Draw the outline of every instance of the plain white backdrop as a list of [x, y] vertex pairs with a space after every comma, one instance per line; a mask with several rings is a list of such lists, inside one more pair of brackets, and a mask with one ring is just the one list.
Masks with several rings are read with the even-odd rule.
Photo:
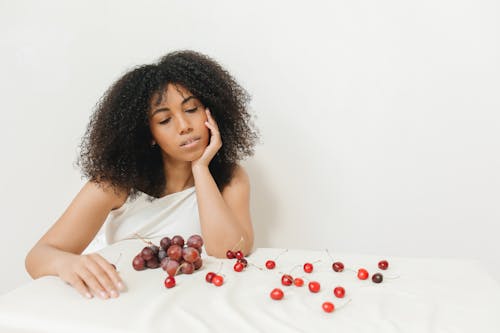
[[29, 281], [23, 262], [27, 251], [58, 218], [84, 183], [74, 165], [77, 149], [93, 107], [109, 85], [132, 66], [151, 62], [168, 52], [179, 49], [192, 49], [208, 54], [224, 65], [253, 96], [251, 108], [262, 137], [254, 157], [244, 162], [252, 182], [252, 208], [257, 247], [299, 248], [374, 254], [389, 259], [394, 256], [463, 258], [477, 258], [500, 282], [500, 154], [500, 6], [497, 0], [351, 1], [119, 1], [4, 1], [0, 1], [0, 147], [1, 151], [0, 196], [3, 229], [0, 235], [0, 252], [2, 256], [0, 294]]

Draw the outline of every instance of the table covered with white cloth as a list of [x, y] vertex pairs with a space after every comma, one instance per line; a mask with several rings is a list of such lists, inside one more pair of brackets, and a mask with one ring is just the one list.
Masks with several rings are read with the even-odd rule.
[[[99, 252], [111, 262], [118, 261], [116, 265], [128, 289], [118, 297], [104, 300], [98, 298], [86, 299], [57, 277], [42, 277], [0, 296], [0, 332], [93, 332], [352, 332], [500, 332], [500, 286], [477, 261], [448, 259], [385, 257], [321, 250], [310, 250], [267, 248], [258, 248], [247, 258], [249, 265], [241, 273], [233, 270], [235, 259], [220, 259], [202, 254], [203, 266], [192, 274], [176, 275], [177, 285], [170, 289], [165, 288], [164, 281], [167, 275], [161, 268], [137, 271], [132, 268], [132, 259], [145, 245], [141, 240], [126, 240], [103, 249]], [[355, 271], [361, 267], [367, 269], [370, 275], [380, 271], [384, 276], [383, 283], [375, 284], [371, 279], [359, 280]], [[306, 281], [303, 287], [281, 285], [281, 277], [283, 272]], [[205, 274], [211, 271], [224, 275], [224, 284], [218, 287], [205, 281]], [[282, 300], [272, 300], [269, 293], [275, 288], [281, 288], [285, 294]], [[318, 293], [309, 292], [308, 281], [318, 281], [322, 287]], [[332, 271], [333, 260], [343, 262], [346, 268], [343, 272]], [[322, 303], [330, 300], [336, 307], [330, 314], [322, 310]], [[337, 298], [332, 291], [337, 286], [343, 286], [346, 292], [344, 298]], [[266, 261], [280, 255], [273, 270], [265, 268]], [[376, 265], [382, 259], [388, 260], [390, 269], [380, 270]], [[307, 262], [313, 263], [315, 269], [310, 273], [303, 272], [302, 265]]]

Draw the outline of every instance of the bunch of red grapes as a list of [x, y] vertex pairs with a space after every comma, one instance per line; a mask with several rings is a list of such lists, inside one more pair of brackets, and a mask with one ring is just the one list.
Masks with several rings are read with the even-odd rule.
[[177, 235], [171, 238], [167, 237], [162, 238], [159, 246], [152, 244], [143, 248], [141, 252], [134, 257], [132, 264], [135, 270], [139, 271], [148, 268], [155, 269], [160, 267], [172, 277], [179, 273], [190, 274], [202, 267], [202, 261], [201, 257], [203, 242], [202, 236], [197, 235], [193, 235], [188, 238], [186, 242], [182, 236]]

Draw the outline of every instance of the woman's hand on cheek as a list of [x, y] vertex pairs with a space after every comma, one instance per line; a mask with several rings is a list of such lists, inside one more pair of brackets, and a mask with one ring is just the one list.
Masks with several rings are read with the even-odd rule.
[[201, 166], [208, 167], [210, 162], [218, 151], [222, 146], [222, 142], [219, 130], [217, 124], [213, 118], [208, 108], [206, 108], [205, 111], [207, 115], [207, 120], [204, 125], [207, 126], [210, 132], [210, 138], [208, 146], [205, 149], [202, 155], [199, 159], [192, 162], [192, 168], [195, 168], [197, 166]]

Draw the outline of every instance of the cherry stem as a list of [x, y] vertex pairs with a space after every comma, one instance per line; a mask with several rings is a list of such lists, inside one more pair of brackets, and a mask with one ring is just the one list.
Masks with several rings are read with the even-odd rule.
[[150, 241], [146, 240], [137, 233], [134, 234], [134, 235], [141, 240], [146, 243], [150, 245], [155, 245]]
[[397, 276], [384, 276], [384, 279], [396, 279], [400, 278], [400, 275], [395, 275]]
[[294, 270], [302, 266], [303, 265], [298, 264], [300, 265], [296, 265], [292, 267], [288, 274], [288, 275], [292, 275], [291, 274], [293, 271]]
[[288, 249], [286, 249], [283, 251], [274, 258], [273, 261], [276, 261], [280, 256], [288, 251]]
[[352, 299], [348, 299], [346, 302], [337, 307], [337, 311], [338, 310], [342, 308], [348, 304]]
[[357, 271], [347, 267], [345, 267], [345, 270], [351, 271], [355, 273], [359, 273]]
[[221, 260], [220, 263], [219, 269], [216, 274], [219, 275], [220, 272], [222, 268], [223, 263]]
[[118, 262], [121, 258], [122, 256], [122, 254], [121, 251], [117, 259], [115, 260], [114, 265], [117, 266]]
[[335, 261], [335, 260], [331, 255], [328, 249], [325, 249], [326, 252], [331, 259], [331, 260]]
[[263, 271], [263, 268], [260, 267], [256, 265], [251, 262], [248, 262], [249, 264], [253, 266], [262, 271]]
[[237, 244], [234, 246], [233, 247], [231, 250], [233, 252], [238, 248], [239, 250], [239, 246], [243, 241], [244, 243], [244, 239], [245, 238], [241, 237]]

